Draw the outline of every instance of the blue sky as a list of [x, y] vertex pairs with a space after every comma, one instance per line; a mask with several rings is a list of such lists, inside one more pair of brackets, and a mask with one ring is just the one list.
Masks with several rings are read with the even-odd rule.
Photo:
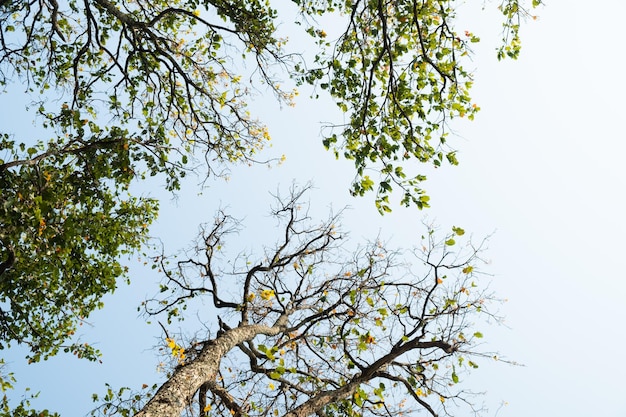
[[[497, 62], [494, 55], [500, 27], [490, 22], [491, 14], [472, 14], [467, 27], [483, 38], [473, 59], [477, 71], [474, 98], [482, 109], [475, 121], [458, 123], [453, 144], [459, 151], [460, 166], [431, 172], [426, 186], [432, 198], [432, 208], [423, 213], [399, 208], [382, 219], [376, 212], [371, 199], [352, 199], [347, 192], [352, 173], [350, 163], [336, 160], [321, 148], [318, 122], [339, 117], [332, 103], [309, 101], [303, 93], [296, 107], [281, 109], [260, 99], [254, 104], [274, 134], [269, 154], [288, 156], [281, 167], [242, 167], [234, 169], [230, 181], [215, 180], [200, 196], [192, 180], [176, 201], [166, 198], [160, 220], [154, 231], [173, 249], [185, 247], [196, 234], [198, 222], [209, 221], [218, 206], [230, 206], [235, 216], [244, 217], [247, 228], [239, 236], [238, 245], [250, 249], [274, 242], [271, 236], [261, 240], [271, 228], [266, 215], [271, 191], [289, 186], [294, 179], [302, 183], [312, 179], [316, 188], [309, 198], [318, 213], [350, 204], [344, 223], [355, 241], [380, 235], [396, 247], [417, 245], [424, 215], [445, 227], [460, 225], [478, 238], [494, 232], [487, 256], [491, 259], [492, 289], [509, 301], [500, 308], [507, 325], [484, 330], [486, 347], [526, 366], [518, 367], [486, 362], [466, 381], [474, 391], [484, 391], [490, 417], [497, 413], [497, 417], [623, 415], [626, 363], [621, 360], [626, 283], [621, 265], [626, 231], [624, 186], [626, 177], [623, 119], [626, 86], [620, 79], [626, 5], [618, 1], [552, 2], [539, 10], [540, 19], [527, 22], [522, 33], [524, 47], [518, 62]], [[104, 354], [103, 364], [90, 364], [62, 356], [34, 366], [22, 367], [18, 353], [9, 353], [8, 361], [23, 385], [42, 391], [40, 405], [76, 417], [91, 410], [90, 393], [102, 392], [104, 381], [114, 386], [151, 384], [163, 377], [155, 372], [157, 361], [153, 347], [158, 345], [159, 326], [146, 326], [135, 310], [139, 302], [156, 291], [153, 274], [136, 267], [131, 287], [122, 287], [92, 319], [93, 326], [85, 330], [84, 340], [97, 341]], [[18, 111], [0, 116], [0, 124], [31, 123]], [[159, 194], [156, 188], [144, 191]]]

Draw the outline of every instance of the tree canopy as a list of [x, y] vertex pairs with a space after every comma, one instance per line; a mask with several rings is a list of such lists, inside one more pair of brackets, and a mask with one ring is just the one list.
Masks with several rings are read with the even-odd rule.
[[[294, 1], [297, 25], [315, 39], [318, 50], [311, 61], [277, 31], [280, 9], [270, 2], [208, 1], [70, 1], [59, 4], [56, 0], [37, 2], [4, 1], [0, 14], [0, 83], [17, 78], [27, 81], [28, 92], [56, 99], [38, 106], [45, 125], [55, 128], [65, 144], [85, 141], [93, 145], [117, 130], [128, 144], [132, 170], [168, 173], [168, 186], [175, 188], [192, 151], [205, 157], [209, 171], [224, 161], [250, 160], [270, 137], [264, 124], [245, 111], [252, 92], [247, 75], [251, 72], [282, 100], [293, 100], [295, 92], [281, 90], [280, 79], [291, 79], [327, 90], [347, 117], [347, 123], [334, 129], [324, 137], [325, 146], [355, 163], [356, 175], [350, 191], [358, 196], [374, 190], [379, 210], [390, 211], [388, 196], [395, 186], [404, 193], [402, 204], [428, 205], [420, 184], [425, 175], [406, 176], [403, 161], [415, 160], [440, 166], [445, 160], [456, 165], [455, 152], [446, 146], [446, 120], [456, 117], [473, 117], [478, 108], [469, 95], [473, 77], [464, 67], [472, 45], [480, 39], [471, 32], [458, 33], [454, 24], [457, 4], [453, 1]], [[504, 40], [497, 57], [517, 57], [520, 49], [519, 20], [530, 13], [516, 0], [503, 0], [499, 7], [504, 16]], [[328, 15], [341, 30], [329, 40], [330, 29], [317, 20]], [[241, 71], [238, 61], [252, 66], [247, 73]], [[376, 182], [365, 173], [371, 172], [379, 177]], [[112, 118], [112, 128], [102, 122]]]
[[[188, 171], [202, 176], [221, 175], [233, 164], [265, 162], [260, 152], [271, 138], [267, 126], [249, 111], [248, 104], [259, 90], [269, 89], [279, 102], [291, 104], [297, 95], [296, 88], [311, 85], [317, 95], [327, 94], [336, 102], [346, 122], [323, 131], [322, 143], [338, 157], [354, 161], [355, 174], [348, 189], [356, 197], [372, 193], [380, 213], [390, 212], [392, 191], [398, 192], [401, 204], [427, 208], [429, 199], [421, 184], [427, 177], [415, 167], [414, 161], [432, 165], [457, 164], [455, 149], [447, 144], [447, 121], [457, 117], [473, 118], [479, 107], [471, 99], [472, 74], [465, 68], [472, 45], [480, 39], [470, 31], [459, 32], [455, 25], [457, 5], [456, 1], [296, 0], [285, 5], [266, 1], [178, 0], [0, 1], [0, 85], [4, 86], [4, 100], [18, 85], [28, 94], [39, 137], [25, 137], [10, 125], [0, 129], [0, 349], [21, 342], [28, 345], [32, 362], [64, 350], [93, 360], [99, 354], [88, 345], [72, 342], [78, 324], [102, 305], [101, 297], [129, 278], [122, 257], [141, 248], [157, 215], [159, 203], [148, 196], [133, 194], [131, 186], [152, 175], [162, 179], [167, 190], [177, 190]], [[502, 0], [503, 42], [497, 58], [518, 57], [520, 23], [540, 1]], [[288, 29], [307, 34], [316, 50], [311, 55], [288, 41], [279, 24], [293, 14], [295, 24]]]

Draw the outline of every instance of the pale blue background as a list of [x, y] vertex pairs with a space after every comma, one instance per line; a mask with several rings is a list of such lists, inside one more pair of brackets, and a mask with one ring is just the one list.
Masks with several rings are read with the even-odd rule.
[[[487, 256], [492, 260], [493, 289], [509, 301], [500, 308], [508, 327], [484, 328], [486, 347], [526, 366], [518, 367], [484, 361], [467, 383], [474, 391], [485, 391], [490, 417], [562, 416], [623, 416], [626, 409], [624, 343], [625, 296], [624, 237], [626, 231], [624, 186], [626, 177], [624, 119], [626, 88], [623, 78], [624, 22], [626, 6], [622, 1], [552, 1], [538, 12], [540, 19], [527, 22], [522, 30], [523, 52], [519, 62], [497, 62], [494, 53], [500, 30], [491, 11], [497, 4], [488, 2], [484, 14], [463, 14], [463, 23], [484, 40], [475, 50], [476, 84], [473, 96], [482, 109], [474, 123], [455, 123], [457, 136], [450, 141], [459, 151], [460, 166], [431, 172], [426, 186], [432, 198], [432, 208], [424, 213], [399, 208], [383, 219], [374, 211], [372, 199], [351, 199], [346, 192], [352, 177], [350, 162], [337, 162], [321, 146], [319, 135], [320, 120], [341, 120], [332, 103], [309, 101], [304, 91], [295, 108], [280, 109], [260, 96], [254, 106], [271, 128], [273, 146], [267, 155], [288, 155], [282, 167], [242, 167], [233, 170], [230, 182], [214, 181], [201, 197], [192, 180], [176, 201], [165, 199], [160, 220], [154, 231], [173, 249], [185, 247], [195, 235], [199, 221], [209, 221], [217, 206], [230, 206], [234, 215], [246, 218], [247, 229], [239, 235], [238, 245], [251, 249], [274, 241], [266, 215], [269, 192], [297, 181], [313, 180], [317, 188], [310, 196], [317, 213], [350, 204], [344, 223], [354, 240], [382, 236], [394, 246], [407, 247], [418, 241], [424, 214], [444, 227], [461, 226], [479, 238], [496, 230]], [[104, 355], [103, 364], [90, 364], [62, 355], [45, 363], [24, 367], [18, 354], [9, 352], [8, 361], [23, 385], [43, 392], [37, 405], [77, 417], [91, 410], [90, 394], [103, 391], [104, 382], [135, 387], [160, 381], [153, 346], [159, 345], [159, 326], [146, 326], [135, 310], [139, 302], [156, 291], [153, 273], [133, 267], [133, 283], [106, 299], [106, 308], [94, 315], [83, 339], [97, 342]], [[19, 123], [20, 130], [31, 125], [12, 97], [4, 96], [0, 125]], [[144, 190], [158, 196], [158, 190]]]

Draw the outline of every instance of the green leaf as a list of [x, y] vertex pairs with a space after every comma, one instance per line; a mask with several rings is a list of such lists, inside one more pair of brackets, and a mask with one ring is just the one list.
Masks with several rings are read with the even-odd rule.
[[454, 383], [458, 383], [459, 382], [459, 378], [457, 374], [453, 371], [451, 375], [452, 380]]
[[474, 269], [473, 266], [469, 265], [462, 269], [462, 272], [465, 274], [470, 274], [473, 270]]

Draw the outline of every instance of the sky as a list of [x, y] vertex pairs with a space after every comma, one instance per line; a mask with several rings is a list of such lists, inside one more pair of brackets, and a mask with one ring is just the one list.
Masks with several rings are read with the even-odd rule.
[[[590, 2], [575, 0], [564, 2], [552, 1], [538, 10], [539, 19], [526, 22], [522, 30], [523, 50], [519, 61], [497, 62], [494, 52], [500, 30], [491, 12], [467, 13], [467, 26], [484, 40], [474, 49], [475, 85], [472, 98], [482, 108], [475, 121], [456, 124], [453, 146], [459, 150], [460, 165], [430, 172], [426, 186], [431, 197], [431, 209], [422, 212], [398, 208], [389, 216], [379, 217], [370, 198], [354, 199], [346, 193], [352, 176], [350, 163], [336, 160], [320, 146], [320, 122], [339, 117], [332, 103], [310, 101], [304, 93], [295, 108], [279, 108], [261, 98], [254, 104], [273, 132], [271, 155], [286, 154], [287, 160], [280, 167], [244, 167], [233, 169], [230, 181], [216, 180], [200, 195], [193, 183], [175, 199], [166, 197], [154, 234], [164, 237], [172, 249], [187, 247], [197, 232], [199, 222], [210, 221], [217, 207], [227, 207], [246, 224], [236, 244], [253, 249], [273, 242], [267, 216], [271, 192], [311, 180], [316, 187], [309, 197], [317, 214], [351, 205], [342, 222], [354, 241], [381, 236], [395, 248], [417, 245], [424, 218], [446, 227], [459, 225], [479, 239], [492, 233], [487, 254], [494, 292], [508, 301], [499, 308], [506, 324], [484, 329], [486, 346], [523, 367], [487, 360], [466, 382], [475, 391], [484, 392], [489, 417], [623, 415], [626, 408], [625, 384], [626, 361], [621, 360], [625, 313], [626, 286], [622, 261], [626, 231], [624, 186], [626, 175], [624, 132], [622, 126], [626, 85], [620, 79], [625, 3], [601, 0]], [[136, 386], [158, 382], [162, 376], [155, 371], [158, 360], [153, 349], [159, 342], [159, 326], [147, 326], [136, 310], [138, 303], [155, 292], [154, 277], [136, 266], [131, 287], [122, 287], [106, 300], [106, 308], [94, 314], [82, 337], [93, 342], [104, 352], [103, 364], [92, 364], [61, 356], [37, 365], [22, 366], [19, 352], [8, 352], [7, 361], [22, 384], [42, 391], [37, 406], [47, 407], [66, 416], [81, 416], [91, 410], [90, 393], [103, 391], [103, 384]], [[0, 119], [2, 125], [25, 117], [14, 107]], [[486, 2], [485, 7], [492, 10], [496, 3]], [[160, 195], [158, 189], [144, 191]]]

